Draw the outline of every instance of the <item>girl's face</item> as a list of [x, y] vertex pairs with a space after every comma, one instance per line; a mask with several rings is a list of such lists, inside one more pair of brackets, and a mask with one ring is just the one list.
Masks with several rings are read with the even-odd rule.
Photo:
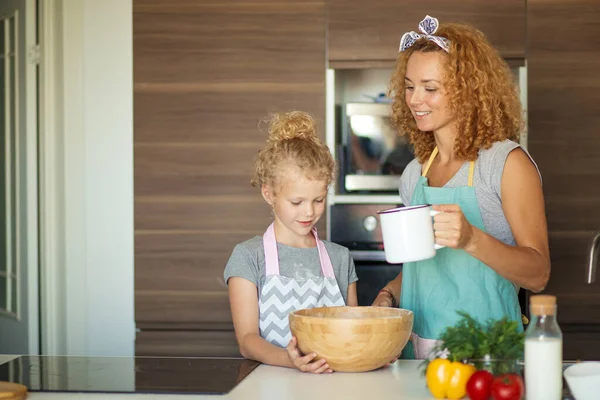
[[264, 198], [273, 208], [275, 219], [275, 228], [278, 241], [290, 245], [299, 244], [298, 248], [305, 243], [306, 237], [323, 214], [325, 209], [325, 201], [327, 194], [327, 185], [325, 181], [312, 180], [307, 178], [297, 167], [286, 169], [281, 175], [280, 184], [276, 191], [268, 185], [264, 185], [261, 190]]
[[448, 96], [442, 82], [443, 74], [443, 65], [447, 56], [441, 52], [421, 52], [417, 51], [410, 56], [407, 64], [405, 80], [405, 100], [415, 120], [419, 130], [425, 132], [434, 132], [439, 133], [449, 128], [453, 120], [448, 103]]

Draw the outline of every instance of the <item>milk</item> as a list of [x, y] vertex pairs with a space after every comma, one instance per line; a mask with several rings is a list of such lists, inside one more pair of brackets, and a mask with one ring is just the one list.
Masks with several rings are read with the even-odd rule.
[[530, 299], [530, 308], [532, 319], [525, 332], [525, 391], [527, 400], [562, 400], [562, 333], [557, 321], [557, 307], [556, 296], [550, 295], [532, 295]]
[[525, 339], [525, 388], [527, 400], [562, 400], [562, 338], [534, 338]]

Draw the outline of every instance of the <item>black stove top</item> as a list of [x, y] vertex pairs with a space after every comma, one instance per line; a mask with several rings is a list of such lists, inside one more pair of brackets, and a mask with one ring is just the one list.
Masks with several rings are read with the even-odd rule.
[[50, 356], [22, 356], [0, 366], [0, 381], [9, 381], [26, 385], [31, 392], [90, 392], [115, 393], [226, 394], [254, 370], [260, 363], [240, 358], [179, 358], [157, 357], [106, 357]]

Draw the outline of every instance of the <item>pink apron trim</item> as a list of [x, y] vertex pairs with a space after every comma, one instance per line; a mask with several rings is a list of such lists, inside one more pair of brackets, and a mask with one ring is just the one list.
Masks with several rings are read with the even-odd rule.
[[[279, 275], [279, 264], [277, 248], [277, 244], [274, 231], [274, 223], [272, 223], [263, 235], [263, 245], [265, 257], [265, 262], [266, 276], [275, 275]], [[316, 240], [318, 253], [323, 274], [326, 277], [335, 278], [332, 264], [324, 243], [320, 240], [319, 240], [316, 228], [312, 228], [312, 232]]]
[[279, 275], [279, 268], [278, 255], [273, 222], [264, 234], [263, 237], [263, 245], [265, 257], [266, 276], [275, 275]]

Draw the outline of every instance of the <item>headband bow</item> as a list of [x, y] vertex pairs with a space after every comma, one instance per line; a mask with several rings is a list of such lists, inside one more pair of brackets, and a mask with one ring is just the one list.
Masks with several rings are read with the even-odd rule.
[[401, 52], [411, 47], [418, 39], [425, 38], [432, 41], [445, 51], [449, 53], [450, 42], [448, 39], [438, 36], [434, 36], [434, 34], [437, 30], [439, 26], [439, 21], [435, 18], [428, 15], [419, 23], [419, 30], [423, 33], [421, 34], [414, 31], [406, 32], [401, 38], [399, 51]]

